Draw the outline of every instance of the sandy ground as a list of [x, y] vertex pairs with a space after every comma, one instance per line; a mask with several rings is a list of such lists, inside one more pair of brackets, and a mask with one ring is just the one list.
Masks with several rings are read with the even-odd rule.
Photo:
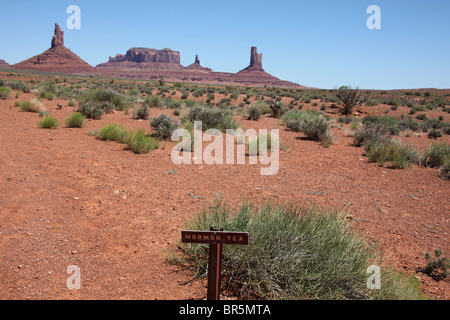
[[[437, 170], [415, 166], [406, 170], [383, 168], [369, 162], [363, 155], [363, 149], [352, 146], [349, 125], [333, 128], [335, 143], [329, 148], [289, 131], [276, 119], [264, 117], [255, 123], [236, 116], [245, 128], [280, 129], [280, 169], [276, 176], [260, 176], [261, 165], [173, 165], [170, 156], [174, 143], [168, 141], [164, 147], [145, 155], [136, 155], [117, 143], [97, 140], [88, 133], [110, 123], [119, 123], [128, 128], [143, 128], [151, 132], [148, 122], [135, 120], [121, 112], [104, 116], [102, 120], [90, 121], [81, 129], [65, 128], [64, 119], [75, 109], [68, 107], [58, 110], [57, 103], [67, 105], [66, 101], [44, 101], [49, 112], [60, 120], [61, 125], [56, 131], [38, 128], [38, 114], [22, 112], [13, 106], [14, 98], [0, 103], [0, 299], [200, 299], [206, 296], [205, 282], [199, 282], [183, 285], [193, 275], [167, 262], [167, 252], [176, 249], [186, 218], [193, 215], [220, 193], [226, 202], [238, 204], [245, 199], [258, 203], [265, 201], [283, 201], [301, 204], [313, 203], [346, 209], [350, 215], [349, 222], [354, 224], [360, 232], [379, 242], [384, 249], [386, 262], [398, 269], [415, 275], [420, 280], [425, 293], [433, 299], [450, 299], [449, 280], [437, 282], [415, 270], [425, 265], [424, 253], [439, 248], [449, 255], [449, 217], [450, 201], [449, 182], [437, 177]], [[77, 265], [81, 273], [81, 290], [67, 289], [67, 267]], [[424, 147], [433, 141], [424, 136], [404, 138]], [[151, 109], [151, 118], [162, 113], [173, 114], [170, 110]], [[21, 94], [19, 100], [29, 100], [33, 94]], [[205, 197], [192, 198], [189, 193]]]

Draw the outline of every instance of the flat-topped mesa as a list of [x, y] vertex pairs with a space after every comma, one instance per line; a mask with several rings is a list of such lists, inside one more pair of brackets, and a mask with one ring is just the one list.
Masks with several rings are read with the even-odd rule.
[[160, 50], [144, 48], [130, 48], [125, 55], [119, 54], [114, 58], [110, 57], [109, 62], [112, 63], [128, 62], [143, 63], [163, 63], [180, 64], [180, 53], [167, 48]]
[[57, 23], [55, 23], [55, 26], [54, 35], [51, 42], [51, 48], [53, 48], [64, 45], [64, 33], [61, 29]]
[[258, 54], [257, 49], [257, 47], [253, 47], [251, 48], [251, 52], [250, 65], [246, 68], [241, 71], [251, 71], [264, 72], [264, 70], [262, 66], [262, 54]]

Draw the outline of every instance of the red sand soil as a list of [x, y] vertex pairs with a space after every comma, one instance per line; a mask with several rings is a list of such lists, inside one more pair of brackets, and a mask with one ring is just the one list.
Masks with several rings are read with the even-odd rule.
[[[416, 166], [406, 170], [394, 170], [371, 163], [363, 156], [363, 149], [352, 146], [348, 125], [333, 128], [335, 143], [326, 149], [317, 142], [304, 139], [301, 134], [288, 131], [279, 120], [265, 117], [256, 122], [235, 117], [246, 128], [280, 129], [280, 170], [276, 176], [260, 176], [261, 165], [173, 165], [170, 156], [174, 143], [168, 141], [164, 147], [145, 155], [135, 155], [121, 144], [97, 140], [88, 133], [110, 123], [119, 123], [130, 129], [144, 128], [151, 133], [148, 121], [133, 120], [122, 112], [104, 116], [102, 120], [90, 121], [81, 129], [65, 128], [64, 120], [75, 108], [68, 107], [58, 110], [57, 103], [67, 105], [67, 101], [43, 101], [51, 114], [60, 120], [61, 125], [56, 131], [38, 128], [38, 114], [22, 112], [13, 106], [14, 99], [0, 102], [0, 299], [202, 299], [206, 293], [204, 281], [182, 285], [194, 275], [166, 261], [168, 251], [175, 250], [186, 220], [221, 193], [225, 202], [240, 204], [245, 198], [255, 203], [278, 201], [346, 208], [349, 214], [349, 221], [364, 235], [379, 242], [385, 251], [385, 260], [397, 269], [414, 275], [420, 280], [425, 293], [433, 299], [450, 299], [449, 280], [437, 282], [415, 270], [426, 265], [423, 253], [439, 248], [449, 255], [449, 215], [450, 203], [449, 182], [437, 177], [437, 170]], [[77, 265], [81, 271], [81, 290], [67, 289], [67, 267]], [[432, 142], [428, 137], [407, 137], [411, 142], [426, 145]], [[172, 115], [172, 110], [151, 109], [151, 118], [163, 112]], [[30, 100], [34, 94], [21, 94], [19, 100]], [[200, 195], [206, 199], [190, 198], [189, 193]], [[449, 136], [444, 136], [443, 141], [449, 142]]]

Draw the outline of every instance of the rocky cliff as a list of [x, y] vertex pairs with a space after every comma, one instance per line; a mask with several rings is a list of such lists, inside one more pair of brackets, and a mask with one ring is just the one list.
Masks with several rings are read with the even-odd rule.
[[5, 61], [0, 59], [0, 66], [5, 67], [5, 66], [9, 66], [9, 64]]

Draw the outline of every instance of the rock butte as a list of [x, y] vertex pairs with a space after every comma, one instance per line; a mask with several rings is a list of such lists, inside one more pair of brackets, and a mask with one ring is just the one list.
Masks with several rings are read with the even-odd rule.
[[151, 80], [165, 79], [166, 81], [205, 84], [278, 87], [300, 89], [305, 87], [292, 82], [281, 80], [265, 72], [262, 66], [262, 54], [258, 54], [256, 46], [251, 48], [250, 66], [236, 73], [216, 72], [201, 65], [197, 54], [194, 63], [186, 67], [180, 64], [180, 52], [166, 48], [160, 50], [145, 48], [131, 48], [124, 54], [118, 54], [114, 57], [110, 57], [108, 62], [99, 64], [94, 68], [64, 46], [64, 33], [56, 23], [50, 49], [41, 54], [19, 63], [11, 66], [18, 69], [25, 69], [49, 72], [86, 75], [105, 77]]
[[9, 66], [9, 64], [5, 61], [1, 59], [0, 60], [0, 66]]

